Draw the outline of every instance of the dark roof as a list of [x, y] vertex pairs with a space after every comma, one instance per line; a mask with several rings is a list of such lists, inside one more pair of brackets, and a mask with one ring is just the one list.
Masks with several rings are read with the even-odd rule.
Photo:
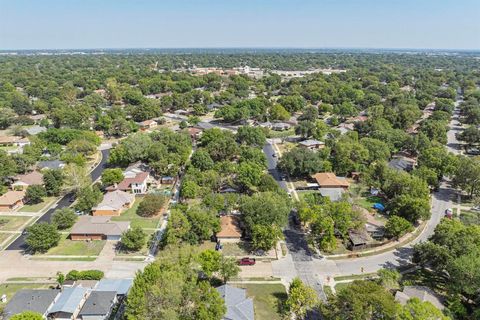
[[46, 289], [42, 290], [21, 290], [17, 292], [7, 304], [4, 310], [4, 315], [7, 320], [14, 315], [26, 311], [31, 311], [39, 313], [43, 315], [47, 312], [48, 308], [52, 305], [57, 297], [60, 293], [60, 290], [54, 289]]
[[116, 291], [92, 291], [90, 295], [83, 306], [79, 314], [80, 316], [95, 315], [107, 315], [109, 314], [114, 303], [116, 298]]

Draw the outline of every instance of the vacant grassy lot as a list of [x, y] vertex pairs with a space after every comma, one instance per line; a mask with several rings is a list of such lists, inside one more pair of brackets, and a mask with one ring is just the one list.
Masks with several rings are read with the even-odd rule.
[[0, 216], [0, 230], [3, 231], [15, 231], [17, 230], [30, 219], [31, 219], [31, 217], [25, 216]]
[[[251, 255], [250, 250], [251, 252], [250, 245], [248, 242], [241, 242], [237, 243], [222, 243], [223, 247], [221, 251], [223, 255], [228, 256], [247, 256]], [[199, 252], [209, 249], [212, 250], [215, 250], [215, 242], [207, 241], [206, 241], [199, 246]]]
[[145, 218], [140, 216], [136, 214], [138, 207], [143, 198], [137, 197], [132, 207], [122, 213], [121, 216], [116, 217], [112, 217], [112, 220], [117, 221], [130, 221], [131, 223], [130, 227], [135, 227], [137, 226], [143, 228], [152, 229], [156, 228], [158, 223], [162, 216], [157, 216], [150, 218]]
[[55, 255], [78, 256], [96, 256], [100, 253], [104, 246], [106, 241], [102, 240], [92, 241], [74, 241], [67, 239], [68, 235], [63, 234], [58, 246], [50, 249], [45, 255]]
[[253, 299], [254, 303], [255, 319], [260, 320], [279, 320], [283, 319], [282, 314], [282, 308], [287, 298], [286, 288], [280, 284], [239, 284], [238, 287], [245, 288], [247, 291], [247, 296]]
[[[23, 283], [16, 283], [12, 284], [8, 283], [10, 284], [0, 284], [0, 296], [1, 296], [6, 293], [7, 299], [7, 303], [13, 297], [16, 292], [22, 289], [46, 289], [50, 287], [50, 284], [45, 284]], [[7, 304], [5, 304], [0, 302], [0, 307], [2, 307]]]
[[48, 197], [44, 199], [44, 201], [37, 204], [27, 205], [25, 205], [19, 208], [17, 211], [22, 212], [38, 212], [42, 210], [43, 209], [54, 200], [54, 197]]

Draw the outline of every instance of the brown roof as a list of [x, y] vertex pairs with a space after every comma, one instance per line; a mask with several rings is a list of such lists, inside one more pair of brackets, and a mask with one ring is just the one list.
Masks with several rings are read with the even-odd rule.
[[310, 176], [317, 181], [318, 185], [322, 188], [332, 188], [338, 187], [347, 188], [349, 187], [349, 183], [344, 179], [339, 179], [334, 173], [328, 172], [324, 172], [326, 173], [315, 173], [317, 174]]
[[150, 120], [152, 119], [148, 120], [147, 120], [140, 122], [140, 125], [144, 126], [148, 126], [158, 122], [154, 121], [156, 120]]
[[25, 196], [25, 191], [8, 191], [8, 192], [1, 196], [0, 197], [0, 205], [8, 205], [8, 206], [16, 204], [18, 201], [23, 200], [23, 199]]
[[135, 177], [131, 178], [126, 178], [118, 184], [118, 189], [121, 190], [130, 190], [130, 185], [136, 183], [136, 184], [140, 184], [142, 183], [148, 178], [149, 174], [148, 172], [139, 172]]
[[0, 136], [0, 144], [11, 144], [16, 142], [21, 139], [21, 137], [13, 136]]
[[111, 221], [109, 217], [101, 216], [81, 216], [75, 224], [72, 229], [70, 233], [73, 234], [90, 234], [113, 235], [120, 235], [129, 228], [130, 222], [126, 221]]
[[240, 238], [242, 234], [242, 232], [239, 226], [238, 219], [237, 217], [233, 216], [222, 216], [220, 219], [221, 231], [217, 233], [217, 237], [220, 238]]
[[32, 171], [32, 172], [25, 174], [17, 175], [14, 179], [16, 180], [16, 184], [18, 182], [23, 183], [29, 185], [43, 185], [43, 174], [37, 171]]
[[202, 132], [202, 130], [198, 128], [195, 128], [191, 127], [193, 128], [188, 128], [188, 131], [190, 135], [195, 135]]

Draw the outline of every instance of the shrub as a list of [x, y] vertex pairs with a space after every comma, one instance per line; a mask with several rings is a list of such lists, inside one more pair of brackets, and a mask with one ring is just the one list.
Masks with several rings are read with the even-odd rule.
[[165, 196], [161, 195], [150, 194], [145, 196], [143, 200], [139, 205], [137, 210], [137, 214], [140, 216], [145, 217], [150, 217], [156, 215], [160, 210], [163, 206], [165, 202]]
[[71, 270], [72, 271], [68, 272], [65, 279], [68, 280], [74, 280], [72, 281], [81, 280], [101, 280], [104, 276], [104, 272], [103, 272], [99, 270], [87, 270], [83, 271]]
[[146, 235], [144, 231], [139, 227], [135, 227], [133, 228], [128, 230], [123, 233], [122, 236], [121, 241], [122, 247], [129, 251], [137, 251], [141, 249], [145, 243], [146, 241]]

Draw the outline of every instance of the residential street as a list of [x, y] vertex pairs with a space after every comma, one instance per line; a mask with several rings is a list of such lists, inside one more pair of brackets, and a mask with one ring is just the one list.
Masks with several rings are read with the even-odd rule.
[[[71, 205], [70, 199], [73, 194], [69, 193], [64, 195], [61, 199], [42, 215], [35, 223], [44, 222], [50, 222], [51, 217], [55, 210], [67, 207]], [[97, 180], [101, 175], [104, 169], [107, 162], [110, 151], [110, 149], [106, 148], [101, 150], [102, 157], [99, 164], [91, 171], [90, 175], [93, 181]], [[22, 250], [26, 249], [25, 237], [26, 236], [22, 234], [13, 242], [4, 250]]]

